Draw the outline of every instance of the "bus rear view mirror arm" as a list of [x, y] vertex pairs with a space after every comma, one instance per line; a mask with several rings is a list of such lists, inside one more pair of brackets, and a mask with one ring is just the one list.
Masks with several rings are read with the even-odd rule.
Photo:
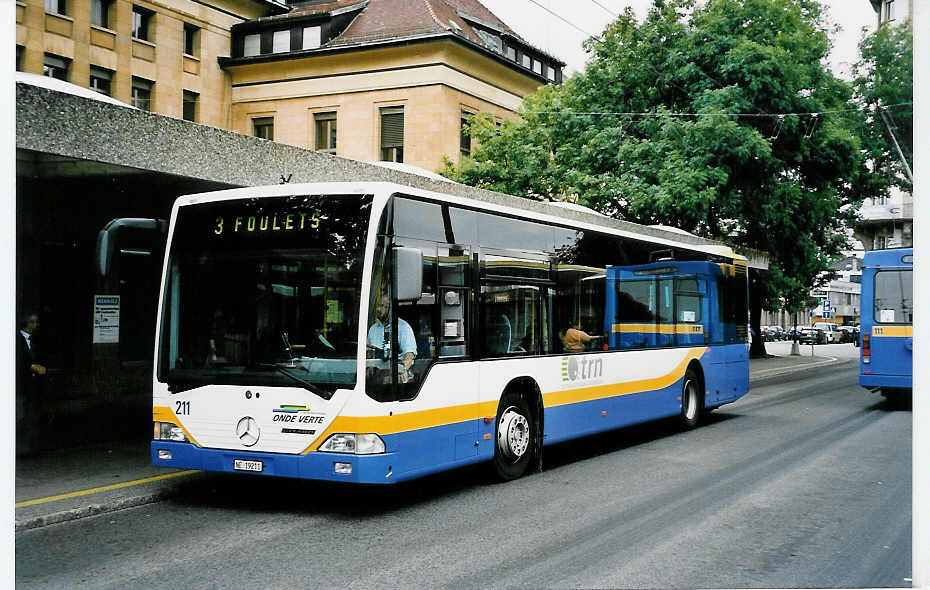
[[423, 263], [422, 258], [422, 251], [416, 248], [402, 247], [394, 247], [395, 266], [394, 279], [394, 290], [398, 301], [416, 301], [420, 299], [422, 291]]

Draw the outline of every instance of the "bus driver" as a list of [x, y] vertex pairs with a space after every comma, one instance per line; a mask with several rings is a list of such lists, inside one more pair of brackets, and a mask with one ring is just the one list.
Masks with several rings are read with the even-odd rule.
[[[376, 307], [376, 322], [369, 328], [367, 340], [368, 345], [381, 351], [382, 356], [386, 361], [389, 357], [391, 344], [390, 331], [391, 327], [390, 312], [390, 298], [386, 295], [382, 295]], [[398, 343], [400, 350], [397, 358], [402, 364], [401, 382], [406, 382], [409, 369], [413, 364], [417, 350], [416, 340], [411, 326], [402, 318], [398, 318]]]

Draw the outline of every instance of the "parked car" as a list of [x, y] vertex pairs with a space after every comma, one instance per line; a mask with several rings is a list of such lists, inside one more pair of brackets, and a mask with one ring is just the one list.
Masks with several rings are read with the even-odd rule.
[[825, 343], [836, 343], [840, 341], [840, 335], [837, 329], [837, 325], [829, 322], [816, 322], [813, 327], [824, 332], [825, 336]]
[[779, 326], [762, 326], [761, 328], [765, 336], [766, 341], [780, 341], [785, 339], [785, 333], [783, 329]]
[[826, 336], [825, 332], [812, 326], [805, 326], [801, 327], [798, 327], [799, 334], [799, 342], [802, 344], [821, 344], [826, 343]]
[[839, 331], [840, 337], [839, 342], [843, 343], [847, 343], [856, 342], [858, 338], [858, 332], [854, 326], [840, 326], [836, 329]]

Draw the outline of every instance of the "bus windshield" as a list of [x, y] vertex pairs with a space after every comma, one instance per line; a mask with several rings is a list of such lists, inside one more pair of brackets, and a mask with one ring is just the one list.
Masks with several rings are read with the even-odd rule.
[[215, 383], [303, 387], [322, 397], [330, 397], [336, 388], [352, 388], [356, 381], [358, 346], [357, 338], [364, 252], [372, 200], [371, 195], [298, 195], [294, 196], [232, 200], [180, 207], [170, 247], [159, 348], [158, 378], [176, 392]]

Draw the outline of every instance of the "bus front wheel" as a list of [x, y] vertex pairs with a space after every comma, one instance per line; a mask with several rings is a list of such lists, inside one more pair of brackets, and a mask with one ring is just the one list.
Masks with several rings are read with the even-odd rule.
[[702, 389], [701, 382], [693, 370], [689, 368], [686, 372], [683, 381], [681, 400], [681, 413], [680, 420], [684, 429], [692, 429], [697, 426], [702, 412], [703, 400], [704, 397]]
[[525, 397], [509, 391], [501, 399], [497, 413], [495, 435], [494, 466], [496, 473], [500, 479], [507, 481], [519, 478], [525, 472], [536, 450], [536, 424]]

